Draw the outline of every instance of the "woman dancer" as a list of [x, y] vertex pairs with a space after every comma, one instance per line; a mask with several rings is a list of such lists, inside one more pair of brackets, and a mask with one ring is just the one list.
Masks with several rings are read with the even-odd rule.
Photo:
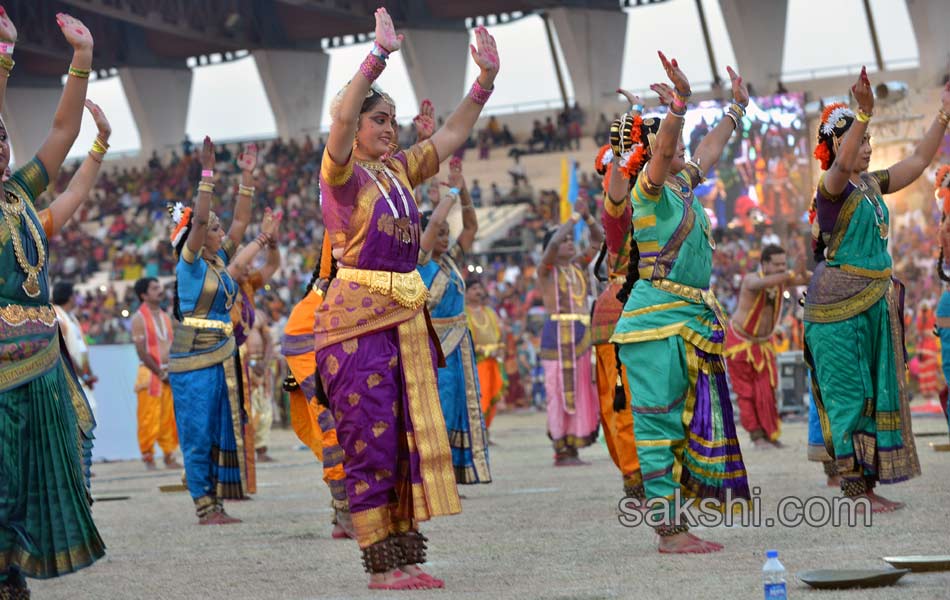
[[950, 273], [950, 266], [946, 261], [950, 254], [950, 191], [950, 165], [944, 165], [937, 170], [935, 185], [935, 196], [941, 211], [941, 220], [939, 228], [940, 253], [937, 265], [938, 276], [944, 283], [944, 290], [940, 298], [936, 312], [937, 322], [935, 332], [941, 341], [942, 364], [944, 379], [944, 389], [941, 395], [941, 403], [950, 428], [950, 405], [947, 401], [947, 385], [950, 380]]
[[[174, 339], [170, 354], [169, 379], [173, 391], [176, 421], [184, 459], [188, 489], [195, 503], [200, 525], [237, 523], [241, 521], [226, 515], [221, 498], [242, 498], [247, 490], [243, 436], [242, 393], [234, 358], [236, 347], [230, 310], [240, 289], [228, 271], [229, 263], [236, 269], [244, 269], [253, 257], [253, 252], [243, 252], [232, 261], [237, 244], [241, 241], [251, 216], [251, 191], [242, 186], [236, 203], [233, 222], [226, 234], [211, 205], [214, 188], [214, 145], [206, 136], [200, 156], [202, 175], [194, 210], [177, 202], [171, 209], [175, 228], [170, 239], [177, 255], [174, 313]], [[252, 244], [262, 248], [270, 243], [272, 237], [263, 232]]]
[[[112, 131], [98, 106], [86, 101], [100, 131], [92, 148], [66, 190], [45, 209], [37, 211], [33, 203], [57, 176], [61, 165], [79, 133], [93, 50], [93, 37], [79, 20], [60, 12], [56, 20], [74, 53], [49, 135], [32, 158], [14, 173], [9, 172], [10, 149], [6, 127], [0, 119], [0, 166], [4, 195], [0, 203], [0, 257], [3, 276], [0, 282], [0, 598], [19, 600], [31, 598], [24, 577], [53, 578], [85, 568], [104, 555], [105, 547], [92, 519], [85, 475], [95, 422], [70, 362], [61, 354], [60, 334], [50, 299], [48, 272], [48, 241], [77, 212], [95, 181]], [[4, 99], [18, 31], [0, 6], [0, 109]]]
[[461, 511], [436, 384], [435, 353], [423, 311], [428, 292], [416, 268], [419, 255], [419, 215], [410, 190], [437, 172], [440, 157], [449, 157], [466, 141], [492, 89], [499, 62], [493, 38], [481, 27], [475, 30], [476, 45], [470, 51], [481, 71], [468, 96], [430, 139], [390, 156], [389, 152], [396, 135], [394, 102], [372, 85], [402, 41], [385, 9], [376, 11], [376, 41], [372, 51], [331, 107], [332, 124], [320, 176], [323, 215], [339, 269], [316, 316], [315, 335], [319, 378], [334, 413], [339, 439], [346, 456], [346, 485], [354, 527], [372, 589], [401, 589], [441, 587], [444, 583], [423, 572], [417, 565], [425, 561], [426, 539], [417, 531], [418, 523], [438, 515], [456, 514]]
[[706, 212], [692, 191], [719, 160], [725, 146], [742, 117], [749, 97], [741, 78], [729, 68], [734, 100], [717, 126], [702, 139], [690, 161], [686, 161], [681, 131], [690, 93], [689, 81], [675, 62], [658, 53], [673, 88], [661, 83], [651, 87], [670, 108], [659, 127], [656, 119], [644, 119], [632, 133], [640, 145], [626, 163], [638, 172], [632, 195], [634, 231], [631, 241], [630, 267], [619, 297], [625, 308], [611, 341], [620, 344], [619, 356], [626, 370], [631, 391], [635, 433], [648, 504], [666, 501], [665, 522], [655, 524], [661, 553], [703, 553], [721, 550], [722, 546], [691, 535], [686, 524], [674, 522], [675, 500], [682, 494], [725, 501], [750, 498], [747, 478], [736, 435], [723, 359], [724, 319], [720, 305], [709, 288], [714, 241]]
[[[465, 282], [459, 267], [472, 247], [478, 228], [477, 217], [462, 174], [461, 161], [454, 157], [450, 162], [449, 195], [441, 201], [428, 219], [423, 215], [424, 232], [420, 243], [423, 255], [418, 269], [429, 291], [428, 308], [446, 360], [446, 367], [438, 369], [439, 397], [448, 432], [456, 481], [460, 484], [490, 483], [486, 433], [481, 411], [478, 379], [474, 348], [465, 310]], [[450, 246], [447, 218], [457, 199], [461, 201], [463, 228], [455, 243]]]
[[812, 207], [812, 228], [816, 267], [806, 298], [804, 310], [806, 354], [816, 372], [815, 396], [823, 424], [829, 425], [824, 437], [829, 453], [835, 457], [844, 495], [853, 498], [867, 498], [873, 512], [889, 512], [904, 506], [875, 494], [875, 483], [898, 483], [920, 474], [905, 384], [903, 324], [903, 285], [892, 277], [892, 261], [888, 250], [889, 212], [882, 195], [899, 191], [915, 181], [935, 156], [950, 120], [950, 83], [943, 89], [939, 112], [910, 156], [884, 170], [868, 172], [872, 149], [867, 131], [875, 101], [865, 69], [851, 89], [859, 107], [856, 113], [843, 104], [830, 105], [823, 113], [815, 155], [823, 171]]

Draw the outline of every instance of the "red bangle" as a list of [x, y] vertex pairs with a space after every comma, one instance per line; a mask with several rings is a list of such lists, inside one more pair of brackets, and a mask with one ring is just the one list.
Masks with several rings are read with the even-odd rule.
[[489, 99], [494, 89], [488, 90], [484, 89], [476, 79], [471, 88], [468, 96], [477, 104], [481, 105], [485, 105]]
[[372, 53], [369, 53], [360, 66], [359, 70], [370, 82], [374, 82], [382, 73], [386, 65], [383, 59]]

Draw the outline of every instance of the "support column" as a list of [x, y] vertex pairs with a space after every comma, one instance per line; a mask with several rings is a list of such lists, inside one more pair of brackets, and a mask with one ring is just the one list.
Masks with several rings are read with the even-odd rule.
[[452, 112], [459, 103], [467, 91], [467, 85], [471, 83], [465, 81], [467, 62], [470, 58], [469, 46], [470, 40], [468, 30], [412, 30], [407, 32], [401, 51], [417, 100], [430, 99], [434, 104], [437, 116], [446, 116]]
[[573, 86], [575, 99], [589, 116], [605, 112], [612, 113], [616, 103], [616, 89], [620, 86], [627, 26], [627, 15], [624, 11], [563, 8], [549, 10], [551, 22], [554, 26]]
[[141, 156], [148, 156], [155, 150], [163, 152], [179, 145], [184, 137], [193, 75], [191, 70], [186, 68], [180, 69], [125, 67], [118, 70], [121, 83], [139, 132], [141, 143]]
[[320, 131], [322, 111], [329, 66], [329, 55], [320, 51], [256, 50], [252, 52], [255, 61], [276, 122], [278, 136], [283, 139], [297, 138], [307, 134], [314, 135]]
[[[745, 81], [753, 85], [756, 94], [765, 95], [772, 93], [776, 89], [781, 76], [786, 30], [788, 4], [787, 0], [772, 0], [765, 2], [758, 0], [719, 0], [722, 13], [737, 62], [736, 68]], [[725, 65], [720, 65], [721, 69], [725, 70]], [[723, 72], [720, 77], [726, 77]]]
[[906, 0], [907, 6], [918, 48], [919, 62], [919, 84], [928, 87], [943, 84], [950, 70], [950, 37], [946, 33], [946, 24], [950, 18], [950, 6], [945, 2], [933, 2], [929, 0]]
[[10, 86], [6, 93], [3, 119], [9, 134], [13, 151], [18, 165], [22, 165], [31, 160], [49, 134], [58, 103], [62, 94], [62, 87], [20, 87]]

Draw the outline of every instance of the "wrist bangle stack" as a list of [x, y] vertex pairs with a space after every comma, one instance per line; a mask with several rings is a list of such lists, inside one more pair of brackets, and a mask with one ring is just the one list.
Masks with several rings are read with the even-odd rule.
[[92, 145], [91, 151], [99, 154], [103, 156], [107, 153], [108, 148], [108, 144], [103, 142], [100, 137], [97, 136]]
[[740, 127], [740, 123], [745, 115], [745, 108], [736, 102], [733, 102], [725, 111], [725, 116], [733, 120], [734, 124], [734, 129], [738, 130]]
[[489, 99], [493, 91], [493, 88], [487, 90], [481, 86], [477, 79], [476, 79], [471, 88], [468, 95], [476, 104], [485, 105]]
[[14, 51], [15, 46], [15, 42], [0, 41], [0, 54], [12, 55]]
[[68, 75], [83, 79], [88, 79], [91, 73], [91, 69], [80, 69], [70, 65], [68, 72]]
[[239, 195], [245, 195], [250, 197], [254, 196], [256, 187], [252, 186], [247, 186], [243, 184], [239, 184]]
[[385, 68], [389, 53], [377, 43], [376, 43], [371, 51], [366, 57], [360, 66], [359, 71], [372, 83], [380, 76]]
[[214, 171], [211, 169], [202, 169], [201, 173], [201, 177], [204, 178], [213, 178], [214, 176]]
[[210, 182], [205, 182], [203, 181], [198, 183], [198, 189], [199, 193], [214, 193], [214, 184]]
[[941, 108], [938, 112], [938, 119], [942, 125], [946, 128], [949, 123], [950, 125], [950, 113]]
[[872, 115], [871, 113], [867, 113], [859, 108], [856, 114], [856, 120], [862, 123], [866, 123], [870, 122]]

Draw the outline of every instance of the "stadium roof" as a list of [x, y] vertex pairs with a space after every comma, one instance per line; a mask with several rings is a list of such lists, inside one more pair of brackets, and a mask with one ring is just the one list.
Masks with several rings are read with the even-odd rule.
[[4, 4], [19, 31], [16, 85], [37, 86], [63, 75], [63, 60], [70, 52], [55, 22], [56, 12], [68, 12], [84, 21], [94, 35], [96, 46], [96, 66], [101, 76], [109, 76], [113, 69], [126, 66], [141, 67], [186, 68], [186, 58], [220, 53], [226, 61], [237, 51], [264, 48], [312, 50], [362, 41], [372, 32], [372, 13], [381, 4], [387, 7], [397, 26], [427, 29], [460, 29], [484, 19], [507, 21], [544, 8], [565, 7], [617, 10], [621, 7], [660, 3], [667, 0], [478, 0], [221, 0], [6, 0]]

